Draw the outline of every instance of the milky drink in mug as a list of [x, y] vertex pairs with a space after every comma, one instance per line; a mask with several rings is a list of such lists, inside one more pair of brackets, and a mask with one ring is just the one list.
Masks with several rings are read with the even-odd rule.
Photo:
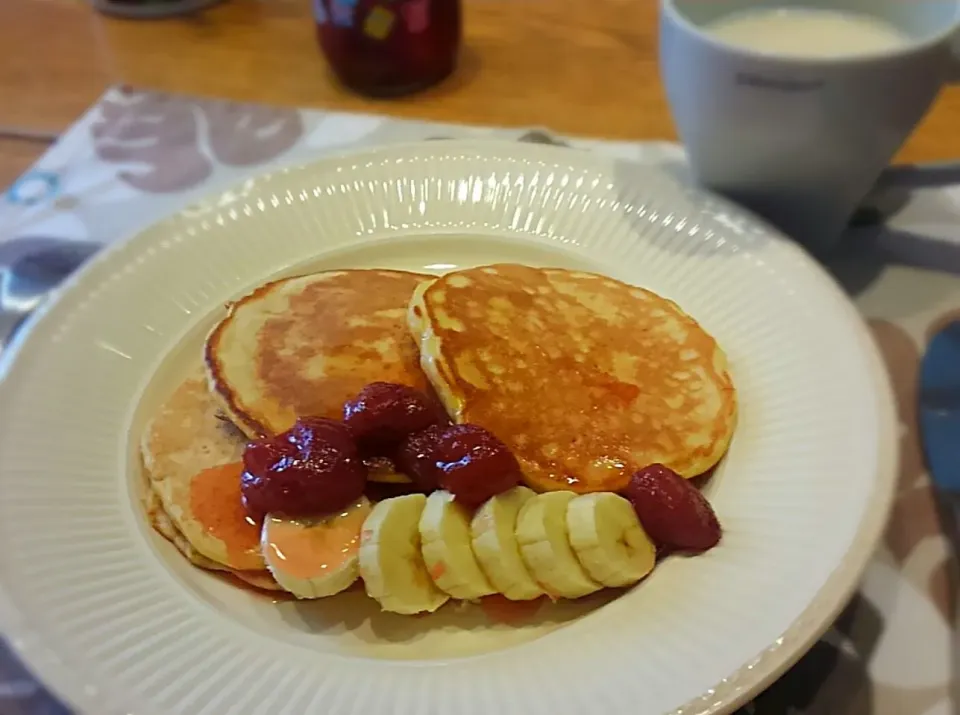
[[876, 17], [840, 11], [811, 8], [792, 8], [775, 7], [754, 9], [722, 17], [706, 25], [705, 29], [712, 37], [744, 49], [776, 54], [786, 57], [809, 58], [834, 58], [892, 50], [910, 44], [910, 37], [890, 22]]
[[831, 0], [781, 3], [775, 7], [757, 0], [662, 0], [660, 61], [662, 75], [677, 130], [687, 150], [692, 170], [699, 182], [748, 206], [818, 253], [831, 249], [855, 209], [933, 102], [953, 63], [950, 41], [960, 22], [960, 0]]

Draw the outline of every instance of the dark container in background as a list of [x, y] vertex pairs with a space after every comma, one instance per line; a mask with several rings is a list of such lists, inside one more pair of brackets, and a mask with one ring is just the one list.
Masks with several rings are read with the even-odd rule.
[[102, 13], [132, 19], [155, 19], [192, 13], [199, 11], [222, 0], [91, 0], [92, 6]]
[[462, 30], [461, 0], [312, 0], [319, 44], [333, 72], [342, 83], [358, 93], [378, 97], [398, 96], [422, 90], [441, 81], [454, 70], [461, 42]]

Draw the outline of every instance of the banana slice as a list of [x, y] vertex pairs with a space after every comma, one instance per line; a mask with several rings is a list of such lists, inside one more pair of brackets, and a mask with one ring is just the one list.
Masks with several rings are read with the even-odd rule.
[[525, 487], [516, 487], [489, 500], [475, 513], [471, 523], [472, 548], [480, 565], [494, 588], [510, 600], [531, 600], [543, 595], [544, 591], [529, 573], [521, 555], [515, 532], [519, 511], [526, 502], [535, 496], [535, 492]]
[[338, 514], [324, 519], [307, 521], [293, 520], [270, 515], [265, 519], [261, 533], [261, 550], [268, 569], [280, 586], [299, 598], [310, 599], [331, 596], [344, 590], [353, 584], [359, 576], [358, 552], [362, 527], [371, 510], [371, 504], [363, 497], [359, 502]]
[[643, 529], [635, 511], [629, 501], [613, 492], [583, 494], [572, 499], [567, 507], [566, 520], [570, 543], [580, 563], [593, 579], [607, 587], [621, 587], [636, 583], [650, 573], [656, 562], [656, 548]]
[[438, 588], [456, 599], [473, 600], [496, 592], [479, 565], [471, 547], [470, 518], [462, 505], [454, 501], [453, 495], [446, 491], [434, 491], [428, 498], [419, 522], [421, 541], [421, 551], [429, 574]]
[[576, 495], [572, 492], [559, 491], [540, 494], [526, 501], [518, 515], [516, 534], [523, 560], [533, 576], [551, 599], [561, 598], [576, 599], [601, 589], [602, 585], [591, 578], [580, 564], [569, 542], [566, 514], [568, 505]]
[[427, 500], [423, 494], [412, 494], [382, 501], [376, 504], [363, 525], [359, 554], [359, 569], [368, 595], [379, 602], [383, 610], [401, 614], [412, 614], [435, 611], [450, 598], [435, 586], [429, 574], [421, 552], [421, 540], [418, 525]]

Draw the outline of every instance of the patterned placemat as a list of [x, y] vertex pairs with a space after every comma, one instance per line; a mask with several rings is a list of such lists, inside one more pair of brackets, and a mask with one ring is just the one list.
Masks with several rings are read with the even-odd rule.
[[[884, 223], [861, 227], [846, 237], [842, 254], [830, 267], [860, 307], [878, 341], [894, 381], [902, 421], [900, 478], [893, 518], [859, 592], [827, 634], [783, 678], [741, 711], [740, 715], [949, 715], [958, 703], [954, 662], [960, 652], [956, 635], [957, 562], [942, 511], [923, 464], [917, 433], [917, 379], [921, 355], [934, 329], [960, 314], [960, 263], [960, 186], [952, 187], [949, 173], [940, 184], [901, 175], [876, 198]], [[555, 137], [543, 130], [482, 128], [398, 120], [387, 117], [278, 108], [115, 88], [108, 93], [0, 198], [0, 240], [11, 251], [25, 239], [48, 238], [106, 243], [118, 240], [203, 196], [221, 192], [265, 170], [303, 162], [353, 145], [466, 136], [490, 136], [524, 141], [557, 142], [623, 159], [669, 165], [670, 170], [683, 171], [683, 151], [672, 143], [629, 143]], [[0, 648], [0, 714], [34, 715], [69, 712], [48, 694], [5, 649]]]

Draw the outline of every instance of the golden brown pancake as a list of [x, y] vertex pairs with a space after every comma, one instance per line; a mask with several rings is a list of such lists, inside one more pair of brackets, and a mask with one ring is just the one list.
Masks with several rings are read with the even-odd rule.
[[176, 527], [163, 509], [162, 502], [144, 470], [143, 507], [149, 523], [159, 534], [165, 538], [189, 561], [197, 567], [217, 572], [230, 574], [247, 584], [263, 590], [272, 591], [281, 591], [282, 589], [276, 582], [268, 571], [242, 571], [232, 570], [205, 557], [196, 550]]
[[345, 270], [320, 273], [270, 282], [229, 306], [227, 315], [210, 334], [206, 342], [205, 359], [210, 387], [231, 420], [250, 437], [275, 434], [290, 428], [298, 416], [342, 417], [343, 404], [371, 382], [387, 381], [429, 390], [429, 383], [420, 368], [417, 347], [406, 328], [406, 310], [416, 286], [428, 276], [391, 270]]
[[423, 367], [453, 420], [478, 424], [492, 431], [512, 449], [520, 462], [526, 482], [536, 490], [615, 491], [622, 489], [636, 470], [658, 462], [689, 478], [711, 469], [727, 449], [736, 421], [736, 397], [724, 354], [714, 339], [675, 304], [653, 293], [602, 276], [559, 269], [541, 269], [504, 264], [454, 272], [420, 288], [411, 303], [409, 319], [412, 333], [419, 341]]
[[209, 570], [222, 570], [227, 568], [205, 557], [194, 549], [173, 523], [163, 508], [160, 498], [144, 473], [145, 481], [143, 497], [143, 507], [149, 522], [155, 530], [175, 546], [179, 552], [193, 564], [201, 568]]
[[218, 417], [218, 404], [208, 391], [203, 369], [198, 369], [181, 383], [161, 406], [146, 427], [141, 440], [141, 450], [144, 466], [152, 487], [160, 498], [163, 510], [189, 545], [205, 558], [236, 571], [263, 571], [266, 567], [259, 549], [259, 529], [247, 521], [240, 499], [240, 462], [246, 439], [230, 423]]

